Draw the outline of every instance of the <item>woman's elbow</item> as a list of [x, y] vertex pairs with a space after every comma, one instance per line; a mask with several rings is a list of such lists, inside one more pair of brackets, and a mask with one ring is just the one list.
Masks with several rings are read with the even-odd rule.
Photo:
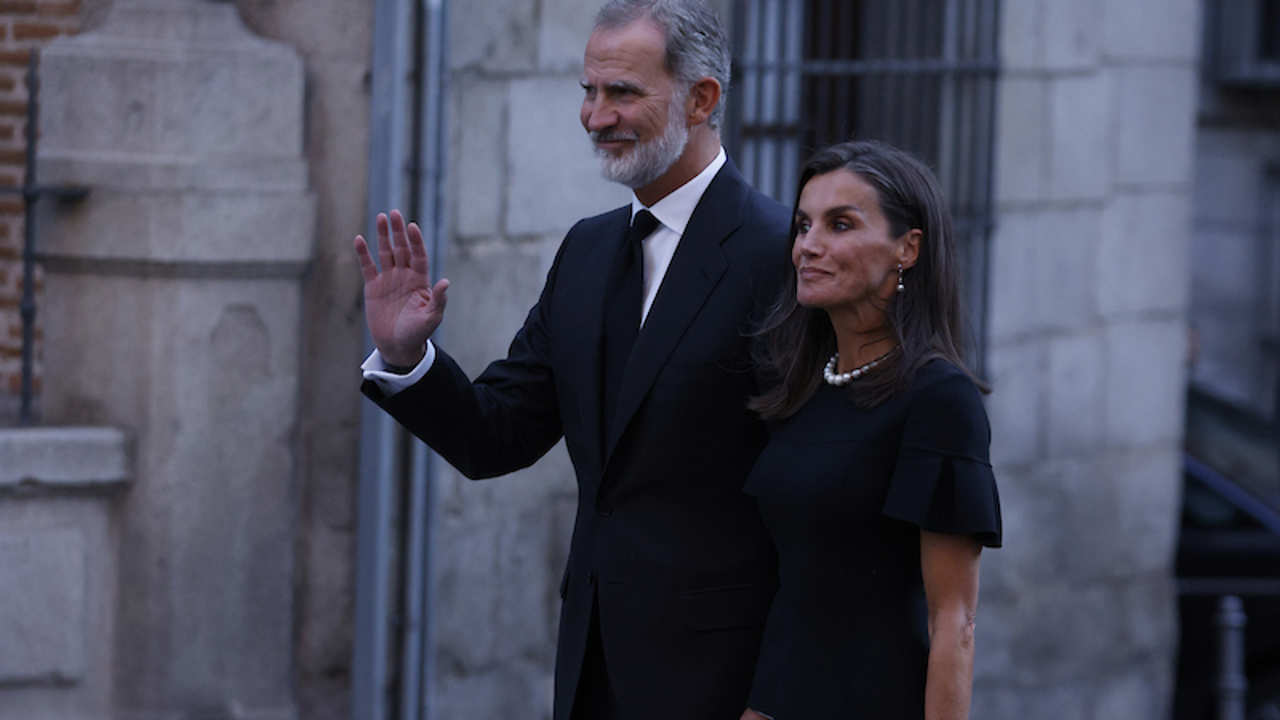
[[971, 651], [975, 643], [977, 605], [957, 604], [951, 607], [931, 609], [928, 621], [928, 627], [931, 644], [936, 645], [942, 642]]

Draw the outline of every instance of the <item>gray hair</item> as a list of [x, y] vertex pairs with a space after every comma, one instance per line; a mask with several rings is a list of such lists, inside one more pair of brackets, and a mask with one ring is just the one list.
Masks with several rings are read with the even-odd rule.
[[723, 119], [725, 102], [729, 87], [731, 71], [731, 56], [727, 36], [717, 15], [703, 0], [609, 0], [596, 15], [595, 29], [616, 29], [644, 17], [650, 18], [663, 30], [665, 38], [665, 67], [687, 90], [703, 77], [711, 77], [719, 82], [721, 89], [720, 100], [708, 119], [708, 126], [718, 130]]

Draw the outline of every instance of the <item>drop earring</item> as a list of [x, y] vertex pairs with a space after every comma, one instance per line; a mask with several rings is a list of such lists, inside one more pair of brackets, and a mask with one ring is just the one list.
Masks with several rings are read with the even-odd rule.
[[902, 293], [906, 290], [903, 281], [903, 273], [904, 271], [901, 263], [897, 265], [898, 279], [896, 290], [898, 293]]

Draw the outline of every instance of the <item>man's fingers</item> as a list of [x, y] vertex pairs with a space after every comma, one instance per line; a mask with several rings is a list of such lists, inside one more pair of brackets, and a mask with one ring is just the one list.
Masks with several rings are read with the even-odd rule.
[[429, 275], [429, 259], [426, 253], [421, 228], [415, 223], [410, 223], [407, 228], [408, 242], [410, 257], [410, 268], [425, 275]]
[[408, 268], [410, 263], [410, 256], [404, 218], [398, 210], [391, 210], [390, 215], [391, 246], [396, 266]]
[[450, 285], [448, 278], [443, 278], [434, 285], [432, 292], [432, 300], [440, 312], [443, 312], [447, 304], [447, 290]]
[[388, 218], [386, 214], [379, 213], [376, 218], [375, 227], [376, 225], [379, 262], [383, 271], [391, 269], [394, 265], [392, 249], [389, 238], [388, 223]]
[[354, 240], [354, 246], [357, 257], [365, 284], [376, 279], [378, 272], [370, 254], [366, 241], [361, 235], [357, 235]]

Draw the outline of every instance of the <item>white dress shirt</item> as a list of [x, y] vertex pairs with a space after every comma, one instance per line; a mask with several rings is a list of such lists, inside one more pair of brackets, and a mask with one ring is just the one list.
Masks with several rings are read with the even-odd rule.
[[[726, 154], [722, 146], [714, 160], [695, 177], [647, 208], [632, 193], [631, 218], [642, 209], [648, 209], [660, 223], [642, 242], [644, 261], [643, 286], [643, 298], [640, 322], [642, 326], [652, 305], [684, 231], [698, 203], [715, 176], [726, 161]], [[427, 340], [424, 357], [412, 371], [403, 375], [388, 371], [378, 351], [374, 350], [361, 366], [364, 378], [375, 383], [385, 395], [392, 395], [416, 383], [431, 367], [435, 358], [434, 344]]]

